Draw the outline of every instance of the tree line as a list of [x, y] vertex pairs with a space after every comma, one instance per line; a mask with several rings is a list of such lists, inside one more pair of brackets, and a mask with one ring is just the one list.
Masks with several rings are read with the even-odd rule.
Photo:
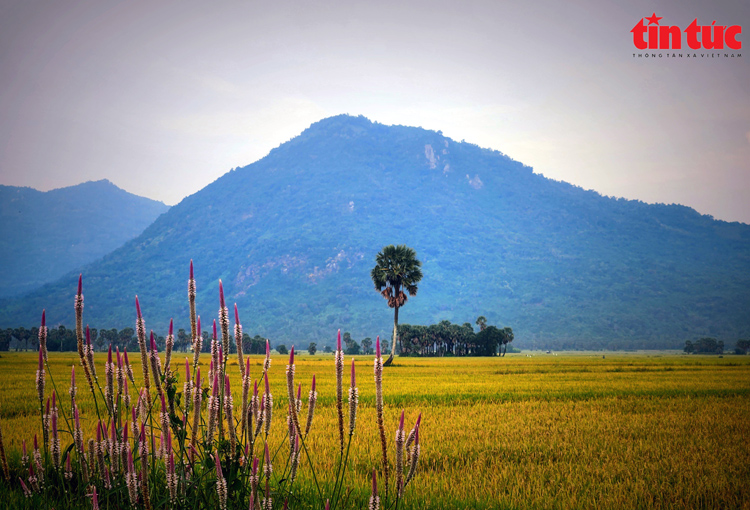
[[511, 327], [501, 328], [487, 324], [485, 316], [480, 316], [476, 322], [480, 329], [479, 333], [475, 333], [473, 325], [467, 322], [461, 325], [452, 323], [447, 320], [429, 326], [402, 324], [398, 326], [398, 334], [400, 342], [400, 355], [408, 356], [504, 356], [507, 351], [508, 345], [515, 338]]
[[[684, 352], [691, 354], [723, 354], [725, 347], [724, 341], [709, 337], [704, 337], [694, 342], [689, 340], [685, 342]], [[750, 350], [750, 340], [742, 339], [738, 339], [734, 350], [735, 354], [747, 355]]]

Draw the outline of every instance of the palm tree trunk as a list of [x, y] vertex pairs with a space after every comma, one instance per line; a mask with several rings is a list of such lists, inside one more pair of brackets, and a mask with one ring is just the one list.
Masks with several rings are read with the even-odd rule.
[[398, 327], [398, 313], [399, 307], [395, 307], [394, 320], [394, 326], [393, 333], [392, 346], [390, 354], [387, 360], [385, 361], [384, 366], [389, 366], [393, 361], [395, 353], [397, 339]]

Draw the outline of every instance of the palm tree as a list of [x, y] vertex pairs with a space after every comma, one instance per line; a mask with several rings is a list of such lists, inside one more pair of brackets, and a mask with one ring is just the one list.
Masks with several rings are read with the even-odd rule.
[[387, 301], [389, 307], [394, 308], [394, 321], [392, 345], [390, 354], [384, 365], [388, 366], [392, 363], [395, 352], [398, 333], [398, 311], [407, 301], [407, 292], [409, 296], [415, 296], [418, 290], [417, 283], [422, 279], [421, 263], [416, 257], [415, 250], [404, 245], [387, 245], [376, 255], [376, 265], [371, 272], [371, 276], [376, 288]]

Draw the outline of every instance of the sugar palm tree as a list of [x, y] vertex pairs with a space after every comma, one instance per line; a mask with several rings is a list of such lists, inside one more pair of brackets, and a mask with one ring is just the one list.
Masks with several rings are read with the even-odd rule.
[[389, 307], [394, 308], [394, 321], [392, 345], [390, 356], [383, 365], [391, 365], [395, 353], [398, 331], [398, 310], [407, 302], [407, 294], [414, 297], [418, 291], [417, 283], [422, 279], [421, 263], [416, 257], [415, 250], [404, 245], [387, 245], [376, 255], [376, 265], [371, 272], [371, 276], [376, 288], [387, 301]]

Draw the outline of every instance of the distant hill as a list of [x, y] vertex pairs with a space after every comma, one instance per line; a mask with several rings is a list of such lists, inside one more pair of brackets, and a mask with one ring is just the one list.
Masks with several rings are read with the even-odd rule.
[[106, 180], [102, 180], [44, 192], [26, 187], [0, 186], [0, 297], [6, 297], [26, 292], [58, 279], [67, 273], [95, 260], [112, 251], [139, 234], [161, 214], [170, 209], [166, 204], [128, 193]]
[[[148, 327], [164, 333], [171, 316], [177, 328], [189, 328], [186, 292], [189, 259], [195, 259], [199, 311], [207, 325], [218, 311], [218, 278], [223, 279], [229, 302], [238, 304], [246, 331], [288, 343], [331, 342], [338, 327], [357, 338], [391, 335], [392, 312], [372, 285], [369, 274], [376, 254], [385, 244], [408, 244], [423, 262], [424, 278], [415, 297], [400, 311], [401, 322], [426, 325], [445, 319], [461, 324], [484, 314], [490, 324], [513, 327], [517, 347], [584, 348], [673, 348], [694, 337], [711, 336], [731, 341], [750, 332], [750, 225], [718, 221], [680, 205], [654, 205], [608, 197], [539, 175], [501, 153], [444, 137], [441, 133], [410, 127], [380, 125], [362, 117], [339, 116], [322, 120], [251, 165], [233, 170], [163, 214], [137, 238], [84, 269], [85, 321], [97, 327], [132, 327], [135, 320], [133, 297], [139, 295]], [[74, 275], [70, 275], [27, 296], [0, 304], [0, 326], [34, 325], [43, 307], [51, 323], [73, 324]]]

